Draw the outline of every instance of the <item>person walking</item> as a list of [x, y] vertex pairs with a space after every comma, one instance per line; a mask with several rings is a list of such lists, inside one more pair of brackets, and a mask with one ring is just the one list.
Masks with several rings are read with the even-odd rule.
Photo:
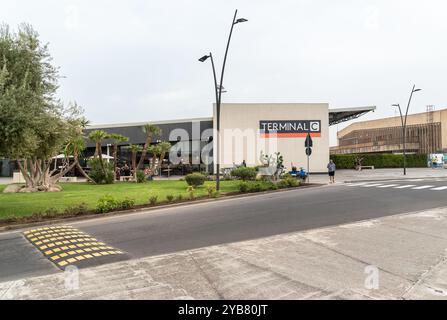
[[336, 166], [332, 159], [331, 159], [328, 164], [327, 166], [330, 182], [331, 183], [335, 183], [335, 176]]

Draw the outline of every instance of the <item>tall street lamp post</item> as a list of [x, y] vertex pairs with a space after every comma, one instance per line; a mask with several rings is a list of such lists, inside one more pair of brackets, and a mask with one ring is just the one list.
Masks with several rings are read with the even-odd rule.
[[403, 116], [400, 104], [394, 104], [391, 106], [398, 107], [400, 114], [402, 130], [403, 148], [403, 174], [406, 175], [406, 132], [407, 118], [410, 105], [413, 95], [416, 92], [421, 91], [421, 89], [416, 89], [415, 85], [414, 85], [411, 92], [407, 106], [405, 114], [405, 116]]
[[233, 30], [234, 25], [244, 22], [249, 20], [242, 18], [236, 19], [237, 15], [237, 11], [236, 9], [233, 19], [227, 43], [222, 67], [221, 71], [220, 82], [217, 82], [217, 77], [213, 58], [212, 53], [204, 56], [199, 59], [200, 62], [205, 62], [210, 57], [212, 67], [214, 82], [215, 93], [216, 103], [216, 135], [215, 139], [217, 139], [216, 144], [216, 150], [214, 150], [214, 154], [213, 158], [216, 163], [216, 190], [220, 190], [220, 115], [221, 99], [224, 88], [223, 85], [224, 74], [227, 56]]

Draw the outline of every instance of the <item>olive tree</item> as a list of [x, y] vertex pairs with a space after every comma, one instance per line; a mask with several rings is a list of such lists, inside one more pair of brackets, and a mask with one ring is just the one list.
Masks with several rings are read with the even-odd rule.
[[[26, 182], [26, 191], [56, 191], [58, 179], [76, 166], [78, 161], [79, 147], [68, 148], [82, 137], [82, 131], [86, 123], [81, 110], [76, 104], [66, 107], [56, 97], [59, 76], [58, 69], [52, 65], [51, 57], [48, 51], [48, 45], [41, 43], [37, 34], [31, 26], [23, 24], [19, 27], [17, 32], [13, 32], [5, 25], [0, 26], [0, 156], [15, 160]], [[62, 152], [66, 154], [62, 170], [51, 170], [52, 158]]]

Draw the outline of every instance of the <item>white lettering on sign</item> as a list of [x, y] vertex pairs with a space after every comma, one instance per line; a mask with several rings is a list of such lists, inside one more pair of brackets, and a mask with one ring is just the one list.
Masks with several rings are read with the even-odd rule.
[[277, 137], [305, 137], [309, 133], [313, 137], [321, 137], [321, 120], [260, 120], [260, 130], [261, 136], [266, 137], [274, 136]]

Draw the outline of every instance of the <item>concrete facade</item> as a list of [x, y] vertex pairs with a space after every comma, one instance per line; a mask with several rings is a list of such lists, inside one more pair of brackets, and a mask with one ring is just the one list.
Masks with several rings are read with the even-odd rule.
[[[378, 152], [399, 153], [403, 151], [402, 139], [401, 118], [398, 116], [381, 119], [356, 122], [341, 130], [337, 133], [338, 142], [338, 146], [331, 148], [331, 154], [337, 154], [364, 153]], [[442, 110], [432, 111], [408, 115], [406, 135], [407, 137], [407, 144], [406, 149], [415, 153], [431, 153], [443, 150], [447, 151], [447, 108]]]
[[[313, 152], [310, 159], [310, 172], [323, 172], [327, 171], [326, 167], [329, 160], [329, 105], [325, 103], [257, 103], [248, 104], [230, 103], [221, 104], [220, 132], [221, 136], [220, 163], [222, 168], [231, 167], [235, 164], [240, 164], [244, 159], [250, 167], [261, 164], [260, 159], [261, 151], [268, 155], [278, 151], [283, 155], [286, 168], [290, 169], [292, 165], [307, 168], [307, 158], [304, 145], [306, 136], [304, 132], [310, 129], [306, 127], [294, 136], [280, 136], [278, 131], [278, 136], [263, 137], [260, 127], [260, 121], [320, 121], [320, 134], [313, 137]], [[214, 115], [214, 129], [217, 123]]]

